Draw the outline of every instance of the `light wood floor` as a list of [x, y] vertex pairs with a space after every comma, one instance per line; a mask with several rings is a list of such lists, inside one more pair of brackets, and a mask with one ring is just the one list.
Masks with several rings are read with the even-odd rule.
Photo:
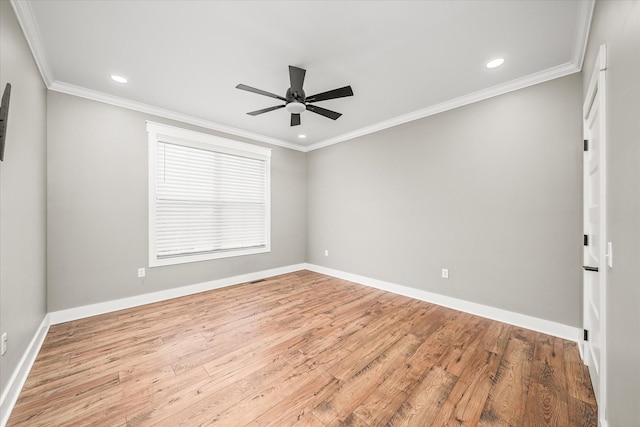
[[204, 426], [418, 426], [596, 426], [596, 407], [586, 367], [581, 363], [575, 343], [303, 270], [273, 278], [52, 326], [11, 416], [8, 426]]

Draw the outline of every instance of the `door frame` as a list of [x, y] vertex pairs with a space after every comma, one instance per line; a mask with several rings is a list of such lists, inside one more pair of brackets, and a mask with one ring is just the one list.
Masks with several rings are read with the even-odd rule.
[[[603, 427], [607, 426], [607, 359], [606, 345], [607, 339], [607, 272], [611, 259], [611, 255], [607, 249], [607, 186], [606, 101], [606, 81], [607, 53], [606, 44], [602, 44], [599, 49], [592, 72], [583, 107], [583, 131], [585, 140], [589, 140], [591, 136], [587, 129], [587, 120], [594, 101], [598, 101], [600, 127], [599, 132], [600, 153], [599, 158], [600, 178], [599, 182], [600, 190], [600, 220], [599, 224], [600, 232], [599, 251], [600, 255], [598, 269], [600, 288], [600, 323], [599, 327], [600, 333], [600, 350], [598, 387], [599, 391], [598, 406], [598, 426]], [[587, 315], [589, 309], [586, 282], [583, 274], [583, 326], [586, 331], [590, 330], [589, 319]], [[584, 363], [587, 364], [590, 358], [590, 354], [586, 344], [583, 340], [580, 347]], [[586, 194], [583, 203], [583, 212], [586, 208]], [[587, 177], [583, 174], [583, 180]]]

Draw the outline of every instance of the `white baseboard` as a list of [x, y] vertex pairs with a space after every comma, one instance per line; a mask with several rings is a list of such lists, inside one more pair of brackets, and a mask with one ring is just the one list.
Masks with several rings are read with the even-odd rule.
[[240, 275], [152, 293], [48, 313], [43, 320], [0, 397], [0, 427], [5, 426], [49, 329], [49, 326], [65, 322], [165, 300], [293, 272], [305, 269], [405, 296], [495, 320], [580, 343], [581, 329], [534, 317], [429, 292], [405, 286], [366, 277], [308, 263], [303, 263], [278, 268]]
[[582, 331], [578, 328], [522, 314], [438, 294], [405, 286], [366, 277], [308, 263], [304, 267], [311, 271], [317, 272], [394, 293], [476, 315], [558, 337], [578, 343]]
[[262, 279], [305, 269], [305, 264], [296, 264], [288, 266], [235, 276], [162, 291], [100, 303], [52, 312], [46, 315], [21, 359], [0, 398], [0, 427], [4, 427], [7, 422], [45, 338], [50, 326], [61, 323], [151, 303], [234, 285]]
[[16, 402], [43, 343], [49, 329], [49, 317], [47, 313], [42, 321], [13, 373], [10, 378], [5, 389], [0, 397], [0, 426], [4, 427], [7, 423], [12, 410]]
[[49, 313], [49, 318], [52, 325], [120, 310], [152, 303], [234, 285], [301, 270], [305, 268], [305, 264], [296, 264], [287, 266], [210, 281], [136, 296], [78, 307], [53, 312]]

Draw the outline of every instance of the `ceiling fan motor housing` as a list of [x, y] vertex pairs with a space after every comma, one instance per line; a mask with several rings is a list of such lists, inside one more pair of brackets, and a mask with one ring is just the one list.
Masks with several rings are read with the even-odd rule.
[[287, 102], [297, 101], [301, 103], [305, 103], [306, 96], [305, 91], [301, 89], [300, 91], [293, 92], [291, 88], [289, 88], [286, 93], [285, 97], [287, 100]]
[[287, 102], [285, 108], [289, 112], [293, 114], [299, 114], [306, 111], [305, 98], [306, 100], [305, 92], [301, 89], [298, 91], [293, 92], [291, 88], [289, 88], [286, 93], [286, 98]]

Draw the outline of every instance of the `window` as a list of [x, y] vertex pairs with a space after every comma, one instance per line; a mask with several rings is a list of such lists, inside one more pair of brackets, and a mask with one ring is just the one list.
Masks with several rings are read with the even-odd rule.
[[270, 251], [270, 149], [147, 121], [147, 131], [149, 135], [149, 242], [150, 266], [159, 266], [260, 253]]

